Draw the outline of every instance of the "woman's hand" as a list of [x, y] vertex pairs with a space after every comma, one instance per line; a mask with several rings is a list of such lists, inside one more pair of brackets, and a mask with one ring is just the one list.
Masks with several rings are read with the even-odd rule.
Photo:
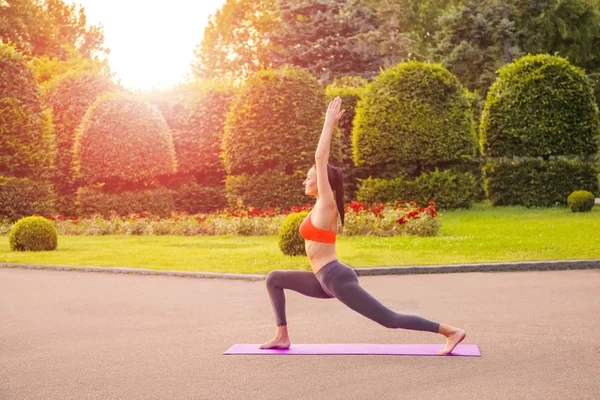
[[339, 96], [332, 100], [329, 104], [326, 114], [325, 123], [328, 124], [335, 125], [344, 114], [346, 110], [340, 110], [342, 101]]

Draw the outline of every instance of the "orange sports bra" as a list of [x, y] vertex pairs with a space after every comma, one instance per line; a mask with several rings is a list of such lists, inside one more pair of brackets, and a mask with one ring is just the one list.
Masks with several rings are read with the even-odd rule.
[[[299, 227], [299, 233], [304, 239], [319, 242], [332, 244], [336, 242], [336, 233], [330, 230], [324, 230], [316, 227], [312, 224], [310, 212], [307, 217]], [[330, 226], [331, 229], [331, 223]]]

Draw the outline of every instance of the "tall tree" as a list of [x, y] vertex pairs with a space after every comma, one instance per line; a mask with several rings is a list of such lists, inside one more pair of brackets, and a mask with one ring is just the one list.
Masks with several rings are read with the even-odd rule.
[[520, 30], [519, 37], [522, 48], [527, 52], [534, 53], [556, 53], [567, 58], [574, 64], [584, 68], [589, 71], [600, 69], [600, 0], [542, 0], [531, 1], [517, 0], [518, 19]]
[[262, 68], [270, 68], [268, 34], [278, 25], [278, 17], [276, 5], [276, 0], [227, 0], [221, 9], [211, 16], [205, 29], [202, 42], [197, 46], [194, 52], [196, 59], [192, 65], [194, 76], [199, 79], [209, 79], [220, 77], [242, 78]]
[[285, 0], [278, 0], [281, 25], [268, 36], [272, 45], [272, 59], [274, 66], [293, 65], [306, 70], [320, 79], [322, 83], [330, 83], [336, 78], [348, 75], [370, 78], [377, 74], [382, 64], [382, 59], [377, 48], [371, 47], [365, 34], [377, 29], [377, 19], [372, 10], [361, 5], [358, 0], [297, 0], [293, 2]]
[[377, 37], [377, 41], [386, 66], [392, 66], [406, 59], [428, 60], [435, 46], [435, 33], [440, 29], [438, 17], [453, 4], [462, 4], [464, 0], [365, 0], [361, 2], [374, 11], [380, 22], [378, 31], [372, 34]]
[[484, 94], [496, 78], [496, 70], [506, 63], [510, 63], [513, 57], [521, 55], [520, 50], [514, 46], [514, 41], [516, 28], [514, 22], [509, 20], [508, 8], [503, 0], [468, 0], [465, 4], [453, 7], [439, 17], [440, 30], [436, 34], [436, 44], [433, 59], [442, 63], [461, 80], [463, 84], [471, 90], [477, 90]]
[[63, 61], [69, 59], [69, 49], [76, 49], [83, 57], [90, 58], [99, 53], [108, 54], [109, 50], [103, 47], [104, 36], [102, 26], [88, 26], [84, 8], [73, 4], [68, 4], [61, 0], [2, 0], [0, 4], [0, 42], [5, 43], [11, 42], [24, 54], [35, 57], [46, 56]]

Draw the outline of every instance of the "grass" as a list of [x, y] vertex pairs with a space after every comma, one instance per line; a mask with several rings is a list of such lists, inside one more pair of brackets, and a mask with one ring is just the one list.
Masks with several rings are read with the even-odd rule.
[[[440, 265], [487, 262], [583, 259], [600, 259], [600, 207], [596, 206], [590, 213], [572, 213], [568, 208], [530, 209], [519, 207], [493, 208], [483, 202], [470, 210], [449, 211], [441, 213], [442, 225], [440, 236], [431, 238], [415, 237], [338, 237], [337, 253], [342, 262], [354, 267], [426, 265]], [[215, 237], [202, 236], [190, 237], [167, 236], [60, 236], [57, 252], [9, 252], [8, 237], [0, 239], [0, 262], [79, 266], [123, 267], [168, 270], [240, 273], [264, 273], [277, 269], [290, 269], [311, 270], [307, 257], [286, 257], [279, 250], [276, 236], [262, 237], [223, 236]]]

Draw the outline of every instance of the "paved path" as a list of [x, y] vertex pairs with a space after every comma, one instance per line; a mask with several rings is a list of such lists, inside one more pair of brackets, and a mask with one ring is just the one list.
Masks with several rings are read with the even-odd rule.
[[[482, 358], [452, 357], [355, 356], [222, 356], [223, 352], [235, 343], [261, 343], [271, 338], [274, 331], [274, 320], [263, 281], [242, 281], [12, 269], [0, 269], [0, 399], [129, 399], [432, 399], [450, 396], [459, 399], [600, 399], [600, 340], [600, 270], [488, 273], [360, 277], [361, 285], [390, 308], [467, 328], [468, 336], [465, 342], [479, 344]], [[385, 329], [346, 308], [335, 299], [318, 300], [287, 292], [288, 319], [292, 343], [441, 343], [443, 338], [429, 333]]]

